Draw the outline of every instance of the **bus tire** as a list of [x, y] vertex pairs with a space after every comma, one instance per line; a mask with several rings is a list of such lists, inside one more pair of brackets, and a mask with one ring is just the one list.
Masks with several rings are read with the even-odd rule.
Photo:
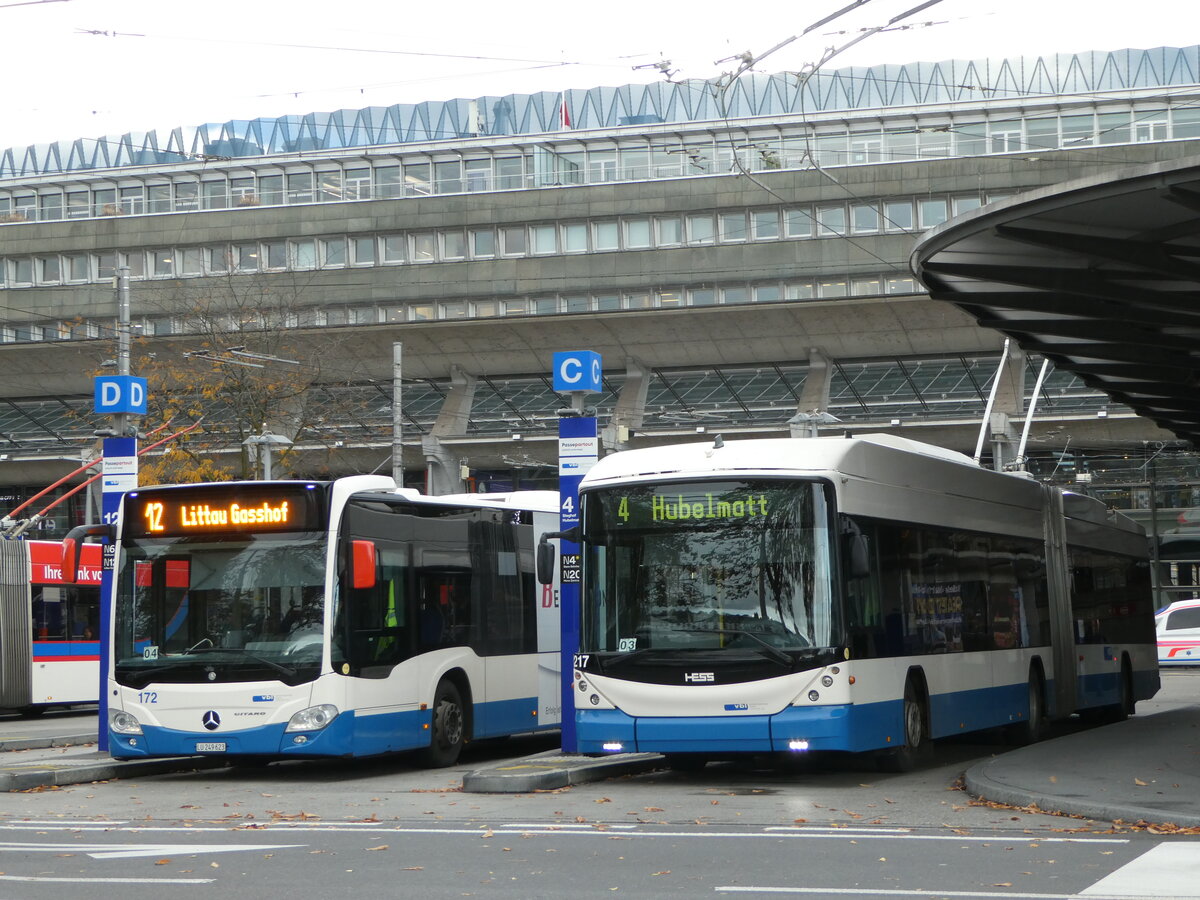
[[880, 751], [876, 759], [879, 771], [899, 773], [911, 771], [930, 748], [928, 707], [924, 692], [917, 685], [914, 679], [910, 677], [905, 685], [903, 717], [904, 744], [899, 747]]
[[1119, 696], [1117, 704], [1110, 708], [1107, 718], [1110, 722], [1122, 721], [1135, 714], [1136, 703], [1133, 693], [1131, 666], [1127, 657], [1122, 659], [1119, 688]]
[[452, 681], [443, 679], [439, 684], [435, 693], [431, 713], [430, 745], [419, 753], [422, 761], [427, 767], [441, 768], [453, 765], [458, 759], [465, 741], [465, 715], [460, 691]]
[[1044, 680], [1039, 669], [1033, 668], [1030, 672], [1028, 684], [1028, 716], [1023, 720], [1008, 727], [1008, 735], [1010, 742], [1019, 745], [1026, 745], [1038, 742], [1044, 737], [1046, 724]]

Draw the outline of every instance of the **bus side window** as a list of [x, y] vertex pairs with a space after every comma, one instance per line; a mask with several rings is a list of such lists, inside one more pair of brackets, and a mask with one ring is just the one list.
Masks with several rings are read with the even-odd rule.
[[64, 602], [63, 589], [57, 586], [33, 586], [32, 601], [32, 636], [34, 640], [46, 641], [63, 640], [68, 638], [64, 613]]

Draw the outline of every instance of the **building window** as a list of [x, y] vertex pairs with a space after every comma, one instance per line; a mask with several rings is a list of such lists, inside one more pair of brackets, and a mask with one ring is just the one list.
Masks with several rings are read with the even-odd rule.
[[484, 191], [490, 191], [492, 187], [491, 159], [476, 159], [474, 160], [466, 160], [464, 164], [464, 173], [467, 191], [471, 192]]
[[700, 306], [715, 305], [717, 301], [716, 290], [711, 288], [703, 288], [689, 290], [690, 302], [692, 306]]
[[305, 204], [314, 202], [314, 177], [312, 171], [286, 174], [287, 193], [286, 198], [288, 204]]
[[818, 295], [822, 298], [838, 298], [845, 297], [847, 293], [847, 283], [843, 280], [835, 280], [818, 281]]
[[354, 256], [354, 263], [357, 265], [373, 265], [376, 261], [376, 241], [374, 237], [356, 237], [352, 239], [352, 244]]
[[914, 224], [913, 205], [911, 201], [887, 201], [884, 206], [884, 226], [886, 231], [909, 231], [913, 229]]
[[56, 255], [35, 258], [35, 267], [38, 283], [43, 284], [58, 284], [61, 279], [61, 273], [60, 258]]
[[287, 246], [285, 241], [271, 241], [264, 244], [266, 255], [266, 264], [269, 269], [276, 270], [286, 269], [287, 265]]
[[168, 277], [174, 274], [174, 260], [173, 251], [169, 249], [159, 249], [151, 251], [151, 255], [153, 260], [153, 275], [160, 277]]
[[609, 312], [621, 309], [621, 299], [619, 294], [602, 294], [595, 297], [595, 310], [603, 312]]
[[283, 187], [283, 175], [259, 175], [259, 194], [262, 204], [269, 205], [278, 205], [283, 203], [284, 194]]
[[120, 188], [119, 201], [123, 213], [130, 215], [142, 214], [145, 210], [145, 192], [143, 186]]
[[430, 164], [426, 163], [405, 163], [404, 168], [404, 196], [426, 196], [433, 193]]
[[495, 231], [489, 227], [485, 229], [474, 229], [469, 232], [472, 258], [481, 259], [492, 258], [495, 254]]
[[562, 247], [564, 253], [579, 253], [588, 251], [588, 228], [585, 222], [563, 224], [561, 229]]
[[650, 220], [645, 218], [633, 218], [624, 220], [625, 242], [625, 249], [641, 249], [651, 247]]
[[383, 235], [383, 257], [382, 261], [386, 264], [395, 264], [404, 263], [407, 258], [407, 241], [405, 236], [401, 234]]
[[777, 240], [780, 236], [780, 223], [778, 210], [757, 210], [750, 213], [753, 239], [758, 240]]
[[846, 224], [846, 207], [840, 206], [817, 207], [816, 212], [817, 234], [823, 236], [843, 236], [847, 233]]
[[969, 211], [979, 208], [982, 204], [981, 198], [977, 195], [966, 195], [952, 198], [953, 211], [956, 216]]
[[55, 221], [63, 219], [63, 196], [61, 192], [41, 194], [39, 198], [40, 207], [39, 218], [42, 221]]
[[433, 303], [415, 303], [408, 306], [408, 317], [409, 321], [432, 321], [435, 317], [435, 309]]
[[502, 245], [502, 251], [505, 256], [523, 256], [527, 253], [526, 232], [525, 226], [508, 226], [501, 229]]
[[313, 269], [317, 264], [315, 240], [310, 239], [294, 240], [290, 242], [291, 267], [297, 269]]
[[465, 301], [444, 301], [439, 304], [439, 318], [444, 319], [461, 319], [467, 317], [467, 305]]
[[738, 242], [745, 241], [747, 236], [747, 221], [745, 212], [727, 212], [719, 214], [719, 234], [721, 242]]
[[769, 284], [765, 285], [759, 285], [754, 287], [754, 301], [758, 303], [777, 302], [783, 300], [783, 294], [782, 287], [777, 284]]
[[623, 301], [625, 309], [647, 309], [651, 307], [652, 298], [650, 294], [646, 292], [629, 292], [624, 295]]
[[460, 260], [466, 258], [466, 239], [465, 232], [460, 230], [449, 230], [440, 233], [442, 258], [446, 260]]
[[347, 200], [358, 200], [371, 199], [371, 170], [367, 168], [354, 168], [345, 170], [343, 178], [343, 197]]
[[531, 227], [532, 243], [532, 250], [534, 254], [544, 255], [553, 254], [558, 252], [556, 229], [555, 225], [539, 225]]
[[410, 235], [411, 247], [411, 261], [415, 263], [432, 262], [436, 261], [437, 243], [437, 235], [433, 232], [419, 232]]
[[592, 223], [593, 239], [593, 250], [598, 251], [610, 251], [619, 249], [619, 223], [615, 221], [602, 221]]
[[660, 247], [675, 246], [682, 244], [682, 226], [681, 219], [677, 216], [669, 217], [655, 217], [656, 245]]
[[203, 253], [201, 248], [196, 247], [181, 249], [179, 256], [180, 260], [179, 271], [181, 275], [192, 276], [198, 276], [203, 274]]
[[445, 193], [458, 193], [463, 191], [462, 178], [462, 169], [461, 162], [457, 160], [434, 163], [434, 171], [436, 192], [440, 194]]
[[921, 228], [926, 229], [934, 227], [941, 224], [947, 220], [947, 204], [945, 199], [931, 199], [919, 200], [920, 222]]
[[813, 285], [808, 282], [794, 282], [786, 285], [785, 290], [785, 297], [789, 300], [808, 300], [814, 297]]
[[692, 245], [705, 245], [714, 243], [715, 236], [714, 217], [709, 214], [688, 215], [686, 221], [688, 243]]
[[882, 292], [880, 278], [862, 278], [854, 279], [852, 283], [852, 292], [854, 296], [879, 296]]
[[402, 192], [400, 173], [400, 166], [378, 166], [373, 169], [374, 183], [374, 196], [378, 199], [392, 199], [400, 197]]
[[208, 209], [221, 209], [229, 207], [229, 198], [227, 186], [225, 179], [219, 180], [207, 180], [202, 183], [203, 208]]
[[790, 238], [806, 238], [812, 236], [813, 228], [813, 217], [811, 211], [805, 207], [797, 209], [788, 209], [784, 211], [784, 224], [786, 236]]
[[521, 189], [524, 185], [524, 157], [518, 156], [498, 158], [494, 160], [494, 165], [497, 188], [502, 190], [513, 189]]
[[317, 196], [318, 202], [331, 202], [343, 199], [342, 176], [341, 169], [335, 170], [322, 170], [315, 173], [317, 185]]
[[911, 276], [891, 276], [886, 279], [886, 289], [888, 294], [910, 294], [918, 292], [915, 281]]
[[851, 204], [851, 215], [852, 229], [854, 234], [877, 233], [880, 229], [879, 207], [875, 204]]
[[345, 266], [347, 262], [347, 242], [344, 236], [320, 239], [321, 265], [325, 267], [338, 267]]
[[199, 183], [195, 181], [178, 182], [173, 185], [174, 195], [174, 211], [194, 211], [199, 209]]
[[730, 286], [722, 289], [722, 300], [725, 305], [744, 304], [750, 302], [750, 292], [748, 287], [744, 286]]
[[255, 272], [259, 270], [259, 248], [257, 243], [236, 244], [233, 249], [237, 272], [242, 273]]

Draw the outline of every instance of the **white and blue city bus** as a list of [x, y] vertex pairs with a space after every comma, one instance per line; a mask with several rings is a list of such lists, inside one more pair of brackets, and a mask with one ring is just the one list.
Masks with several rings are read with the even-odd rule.
[[1024, 740], [1036, 740], [1047, 718], [1080, 713], [1119, 717], [1131, 713], [1137, 700], [1152, 697], [1159, 687], [1146, 538], [1140, 527], [1086, 496], [1062, 492], [1024, 476], [988, 471], [961, 454], [886, 435], [851, 438], [717, 441], [623, 452], [603, 458], [582, 480], [580, 540], [583, 548], [580, 649], [574, 671], [578, 750], [586, 753], [657, 751], [680, 769], [739, 754], [829, 751], [876, 752], [883, 769], [906, 769], [933, 738], [1004, 726]]
[[[222, 483], [138, 489], [124, 497], [116, 533], [111, 656], [108, 678], [110, 753], [118, 759], [213, 754], [241, 761], [322, 756], [363, 756], [416, 749], [429, 766], [453, 765], [465, 741], [558, 727], [561, 718], [557, 586], [540, 587], [534, 574], [534, 537], [557, 524], [558, 494], [544, 491], [426, 497], [381, 476], [356, 476], [328, 482], [287, 481]], [[103, 532], [101, 526], [89, 526], [68, 540]]]

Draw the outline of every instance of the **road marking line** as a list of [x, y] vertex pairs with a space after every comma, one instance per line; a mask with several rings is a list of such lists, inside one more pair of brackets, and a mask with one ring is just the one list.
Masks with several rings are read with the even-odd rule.
[[[714, 891], [722, 893], [806, 894], [896, 897], [955, 898], [999, 898], [1003, 900], [1160, 900], [1156, 894], [1080, 894], [972, 891], [963, 891], [928, 889], [916, 890], [890, 889], [746, 886], [715, 886]], [[1196, 900], [1197, 895], [1188, 895], [1188, 900]]]
[[1176, 841], [1159, 844], [1105, 877], [1081, 893], [1088, 898], [1099, 895], [1110, 895], [1127, 898], [1149, 895], [1158, 898], [1194, 898], [1200, 896], [1196, 887], [1200, 882], [1200, 844]]
[[202, 854], [299, 848], [307, 845], [218, 844], [57, 844], [0, 842], [0, 852], [28, 852], [82, 853], [96, 859], [115, 859], [170, 855], [195, 855]]
[[71, 884], [211, 884], [217, 878], [65, 878], [46, 875], [0, 875], [0, 881], [22, 881], [51, 882]]

